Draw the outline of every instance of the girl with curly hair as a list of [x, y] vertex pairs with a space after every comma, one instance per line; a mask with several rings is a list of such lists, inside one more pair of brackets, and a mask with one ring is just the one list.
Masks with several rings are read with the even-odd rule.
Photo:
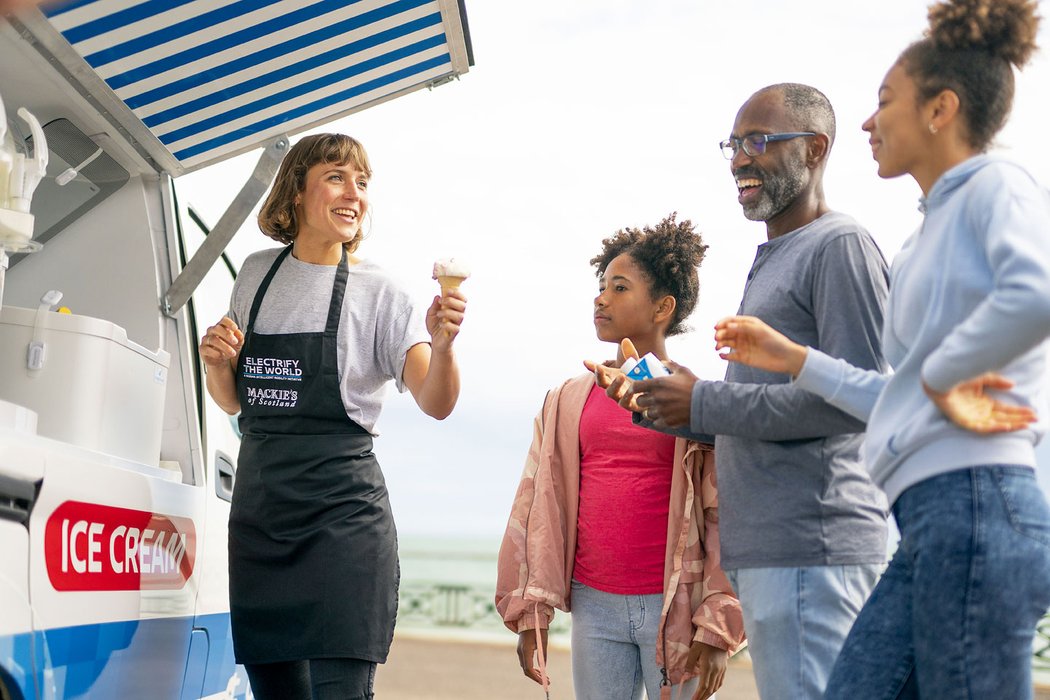
[[[743, 643], [743, 624], [738, 602], [718, 562], [717, 496], [712, 447], [643, 429], [596, 385], [594, 373], [575, 377], [549, 392], [534, 427], [534, 437], [500, 552], [496, 602], [507, 627], [519, 635], [518, 656], [524, 675], [544, 685], [547, 630], [556, 608], [572, 613], [572, 663], [577, 700], [638, 700], [644, 690], [649, 697], [709, 698], [722, 683], [728, 657]], [[598, 339], [615, 344], [630, 338], [637, 352], [667, 360], [665, 338], [685, 331], [683, 322], [696, 306], [699, 287], [697, 269], [707, 248], [689, 221], [677, 222], [673, 214], [654, 227], [624, 229], [604, 241], [601, 253], [592, 259], [600, 284], [594, 303], [594, 324]], [[620, 346], [613, 366], [626, 360]]]
[[728, 318], [716, 326], [716, 345], [730, 349], [727, 359], [796, 375], [798, 384], [868, 423], [864, 454], [873, 479], [885, 490], [901, 534], [898, 550], [849, 634], [826, 690], [826, 698], [851, 700], [909, 698], [1030, 698], [1032, 641], [1035, 626], [1050, 604], [1050, 509], [1036, 481], [1034, 446], [1046, 431], [1050, 305], [1050, 199], [1046, 190], [1018, 165], [985, 152], [1009, 115], [1014, 89], [1013, 67], [1022, 67], [1034, 51], [1037, 23], [1035, 0], [950, 0], [931, 6], [927, 36], [907, 47], [887, 74], [878, 92], [879, 107], [865, 123], [881, 178], [910, 175], [922, 189], [923, 224], [894, 260], [881, 345], [895, 372], [891, 376], [863, 371], [794, 343], [754, 318]]

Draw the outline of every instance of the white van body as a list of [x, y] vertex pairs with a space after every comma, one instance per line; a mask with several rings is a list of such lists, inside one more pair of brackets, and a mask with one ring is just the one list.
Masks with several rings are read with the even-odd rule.
[[[250, 697], [245, 675], [233, 660], [228, 603], [226, 526], [238, 452], [238, 437], [230, 418], [205, 397], [197, 345], [204, 326], [225, 309], [232, 278], [223, 267], [195, 260], [200, 272], [172, 287], [203, 237], [180, 216], [173, 178], [264, 145], [264, 165], [215, 230], [237, 228], [267, 185], [290, 135], [418, 89], [442, 84], [467, 72], [473, 59], [461, 0], [218, 0], [64, 0], [0, 25], [0, 90], [10, 123], [18, 130], [17, 108], [24, 107], [43, 123], [51, 151], [48, 172], [32, 201], [40, 252], [13, 256], [0, 289], [0, 657], [0, 699], [57, 698], [184, 699]], [[189, 296], [201, 275], [211, 297]], [[65, 187], [55, 181], [68, 167], [77, 170]], [[61, 302], [40, 300], [52, 289], [62, 292]], [[28, 127], [14, 139], [26, 150]]]

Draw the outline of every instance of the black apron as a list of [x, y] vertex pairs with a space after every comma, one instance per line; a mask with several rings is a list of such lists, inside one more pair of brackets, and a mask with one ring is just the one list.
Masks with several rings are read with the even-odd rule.
[[290, 245], [275, 261], [255, 294], [236, 371], [242, 438], [229, 524], [229, 573], [232, 629], [236, 662], [253, 664], [319, 658], [354, 658], [383, 663], [392, 640], [397, 604], [398, 568], [396, 535], [383, 476], [372, 450], [372, 436], [348, 417], [341, 398], [337, 361], [337, 337], [348, 272], [345, 249], [337, 270], [324, 332], [264, 335], [252, 332], [261, 304], [275, 273], [291, 251]]

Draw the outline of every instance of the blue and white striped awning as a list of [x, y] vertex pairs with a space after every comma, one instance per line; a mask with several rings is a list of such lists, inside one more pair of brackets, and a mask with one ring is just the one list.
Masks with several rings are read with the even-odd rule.
[[50, 23], [146, 131], [138, 141], [162, 168], [176, 175], [254, 147], [279, 134], [291, 134], [380, 102], [407, 91], [440, 82], [469, 70], [470, 48], [459, 0], [99, 0], [68, 0], [50, 5], [46, 13]]

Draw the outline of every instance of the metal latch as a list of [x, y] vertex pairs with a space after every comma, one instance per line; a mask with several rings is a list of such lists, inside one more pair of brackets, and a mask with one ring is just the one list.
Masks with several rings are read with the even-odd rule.
[[32, 339], [27, 347], [27, 369], [33, 372], [42, 370], [46, 362], [46, 344], [43, 339], [43, 332], [48, 312], [61, 301], [63, 294], [57, 290], [50, 290], [42, 296], [37, 310]]

